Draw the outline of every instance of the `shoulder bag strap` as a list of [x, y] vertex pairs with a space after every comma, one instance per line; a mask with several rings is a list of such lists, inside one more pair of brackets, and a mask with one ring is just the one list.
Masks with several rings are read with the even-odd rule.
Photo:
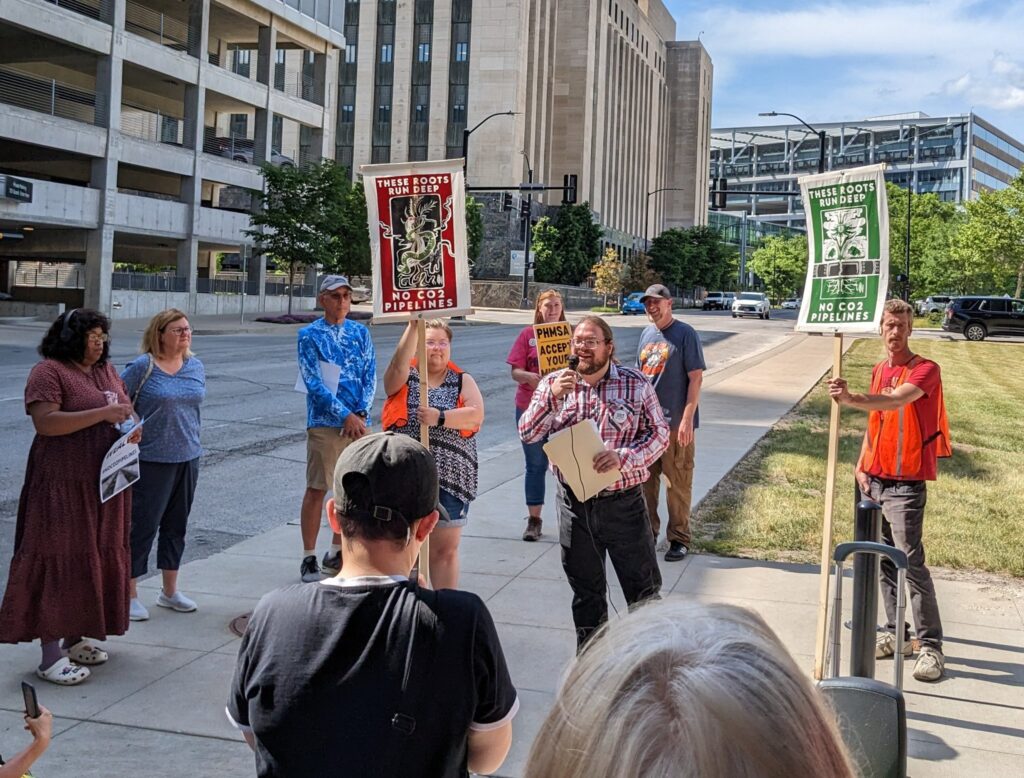
[[151, 375], [154, 367], [154, 359], [151, 353], [147, 352], [148, 360], [147, 368], [139, 384], [131, 398], [132, 404], [134, 406], [141, 391], [144, 385]]

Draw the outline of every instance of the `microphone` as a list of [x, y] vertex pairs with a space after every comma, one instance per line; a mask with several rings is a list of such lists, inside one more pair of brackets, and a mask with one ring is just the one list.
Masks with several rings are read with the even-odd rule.
[[571, 354], [568, 358], [568, 368], [576, 373], [580, 360], [579, 356], [576, 354]]

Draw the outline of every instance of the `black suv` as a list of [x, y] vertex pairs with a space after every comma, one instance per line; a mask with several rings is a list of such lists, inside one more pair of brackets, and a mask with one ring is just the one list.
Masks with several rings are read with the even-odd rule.
[[1024, 300], [1002, 297], [965, 296], [953, 299], [946, 308], [942, 329], [946, 331], [963, 333], [967, 340], [980, 341], [991, 335], [1024, 335]]

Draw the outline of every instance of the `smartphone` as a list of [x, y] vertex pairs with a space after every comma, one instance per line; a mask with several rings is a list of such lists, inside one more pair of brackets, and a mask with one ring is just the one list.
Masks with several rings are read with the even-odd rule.
[[38, 718], [40, 712], [37, 699], [36, 690], [32, 684], [24, 681], [21, 683], [26, 713], [31, 718]]

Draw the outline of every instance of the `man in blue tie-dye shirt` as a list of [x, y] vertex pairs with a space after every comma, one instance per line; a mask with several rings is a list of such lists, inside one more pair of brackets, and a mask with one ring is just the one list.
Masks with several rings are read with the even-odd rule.
[[[337, 459], [347, 445], [366, 434], [370, 422], [369, 413], [376, 387], [376, 368], [374, 348], [367, 327], [346, 318], [350, 310], [352, 290], [347, 277], [339, 275], [327, 275], [321, 282], [317, 299], [326, 314], [298, 332], [298, 364], [307, 392], [307, 462], [306, 485], [301, 511], [301, 532], [303, 545], [302, 580], [306, 582], [320, 580], [321, 573], [316, 554], [316, 545], [324, 499], [331, 484]], [[335, 575], [340, 568], [340, 536], [334, 534], [330, 551], [323, 558], [323, 569]]]

